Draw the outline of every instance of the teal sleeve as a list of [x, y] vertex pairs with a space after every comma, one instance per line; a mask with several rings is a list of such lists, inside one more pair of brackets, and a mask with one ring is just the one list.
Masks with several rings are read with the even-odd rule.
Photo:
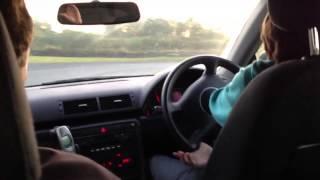
[[240, 69], [240, 71], [234, 76], [233, 80], [224, 87], [220, 89], [219, 89], [211, 94], [209, 102], [209, 107], [212, 115], [219, 125], [224, 126], [233, 107], [236, 102], [247, 85], [256, 75], [264, 69], [272, 65], [271, 61], [270, 60], [266, 61], [263, 61], [259, 60], [261, 61], [256, 61], [246, 67]]

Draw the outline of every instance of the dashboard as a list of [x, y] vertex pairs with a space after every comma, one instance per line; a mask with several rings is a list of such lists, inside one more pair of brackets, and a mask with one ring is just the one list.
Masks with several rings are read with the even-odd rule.
[[[168, 72], [164, 72], [151, 76], [93, 81], [26, 88], [33, 115], [39, 146], [47, 146], [55, 148], [60, 148], [55, 132], [55, 128], [64, 126], [69, 128], [72, 134], [75, 145], [76, 152], [92, 159], [111, 170], [124, 179], [145, 179], [146, 169], [145, 163], [150, 155], [174, 143], [166, 139], [171, 139], [167, 132], [163, 119], [161, 105], [161, 99], [162, 87]], [[178, 101], [188, 87], [203, 74], [203, 69], [193, 68], [185, 72], [181, 79], [178, 79], [171, 97], [173, 101]]]

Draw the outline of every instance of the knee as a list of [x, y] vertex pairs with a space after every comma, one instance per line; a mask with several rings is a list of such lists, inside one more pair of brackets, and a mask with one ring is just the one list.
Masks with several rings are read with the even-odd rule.
[[161, 155], [156, 155], [152, 157], [151, 158], [149, 164], [150, 162], [150, 169], [152, 174], [157, 171], [161, 169], [162, 167], [163, 169], [163, 163], [165, 163], [167, 158], [168, 158], [168, 157]]

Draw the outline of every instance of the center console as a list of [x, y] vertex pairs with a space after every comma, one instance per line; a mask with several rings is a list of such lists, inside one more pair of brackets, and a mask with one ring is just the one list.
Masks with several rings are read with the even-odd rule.
[[[144, 179], [143, 175], [144, 173], [143, 156], [139, 123], [135, 120], [128, 120], [126, 121], [121, 121], [79, 126], [69, 127], [73, 140], [76, 153], [83, 155], [95, 161], [111, 171], [125, 180], [139, 180]], [[52, 130], [48, 132], [37, 132], [38, 140], [40, 145], [55, 147], [53, 145], [58, 143], [54, 140], [56, 136]], [[45, 134], [47, 137], [49, 133], [51, 138], [44, 138]]]

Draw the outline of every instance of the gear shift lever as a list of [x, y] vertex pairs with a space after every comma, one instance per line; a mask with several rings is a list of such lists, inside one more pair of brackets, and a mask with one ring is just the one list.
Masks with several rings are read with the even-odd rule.
[[57, 136], [57, 137], [61, 150], [68, 152], [72, 152], [75, 153], [76, 151], [74, 142], [73, 137], [71, 133], [71, 132], [67, 126], [57, 126], [59, 127], [55, 127], [54, 131]]

